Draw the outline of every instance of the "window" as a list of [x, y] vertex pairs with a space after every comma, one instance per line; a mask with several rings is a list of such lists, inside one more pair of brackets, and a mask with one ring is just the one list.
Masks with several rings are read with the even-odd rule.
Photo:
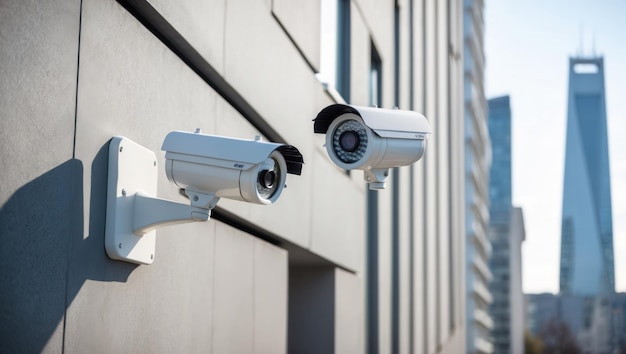
[[371, 60], [369, 80], [369, 102], [370, 106], [382, 107], [382, 63], [379, 55], [373, 43], [371, 43]]

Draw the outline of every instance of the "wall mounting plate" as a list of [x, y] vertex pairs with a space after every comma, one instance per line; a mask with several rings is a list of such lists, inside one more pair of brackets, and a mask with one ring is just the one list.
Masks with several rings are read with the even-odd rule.
[[117, 136], [110, 141], [109, 154], [107, 202], [105, 240], [105, 249], [110, 258], [138, 264], [150, 264], [154, 261], [156, 240], [156, 230], [152, 230], [140, 236], [133, 233], [134, 199], [135, 194], [139, 191], [151, 196], [157, 196], [157, 185], [158, 173], [156, 156], [154, 152], [124, 137]]

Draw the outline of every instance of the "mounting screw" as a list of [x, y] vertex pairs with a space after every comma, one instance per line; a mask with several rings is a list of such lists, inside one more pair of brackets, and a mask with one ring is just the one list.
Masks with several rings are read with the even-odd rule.
[[122, 189], [122, 195], [125, 196], [126, 196], [127, 193], [125, 189]]
[[119, 243], [118, 247], [121, 249], [122, 249], [122, 243]]
[[156, 161], [154, 161], [153, 164], [156, 168]]
[[150, 257], [152, 261], [154, 258], [154, 254], [150, 254], [152, 255]]
[[119, 151], [122, 152], [123, 150], [123, 146], [120, 146], [120, 147]]
[[197, 195], [195, 196], [194, 196], [193, 200], [195, 201], [199, 201], [197, 200], [199, 199]]
[[390, 174], [387, 172], [388, 171], [384, 172], [384, 176], [386, 176], [386, 177]]

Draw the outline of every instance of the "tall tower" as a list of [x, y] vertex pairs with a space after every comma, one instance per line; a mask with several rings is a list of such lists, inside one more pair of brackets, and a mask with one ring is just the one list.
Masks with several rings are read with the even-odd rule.
[[560, 292], [566, 294], [593, 295], [614, 292], [614, 268], [609, 163], [603, 57], [585, 58], [570, 58], [567, 127], [562, 217], [560, 275]]

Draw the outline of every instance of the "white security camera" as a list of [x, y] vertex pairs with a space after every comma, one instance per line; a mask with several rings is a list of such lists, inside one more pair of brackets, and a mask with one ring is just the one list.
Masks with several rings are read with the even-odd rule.
[[221, 198], [226, 198], [260, 204], [271, 204], [277, 200], [285, 185], [287, 173], [301, 175], [303, 157], [294, 146], [260, 141], [258, 137], [254, 140], [246, 140], [196, 133], [175, 131], [168, 133], [161, 148], [165, 152], [167, 178], [185, 191], [191, 200], [192, 204], [212, 206]]
[[326, 134], [326, 149], [332, 161], [338, 166], [346, 170], [357, 169], [364, 170], [364, 178], [369, 184], [369, 189], [384, 189], [389, 168], [409, 165], [419, 160], [424, 155], [426, 135], [431, 133], [430, 125], [424, 116], [416, 112], [394, 109], [386, 109], [339, 104], [334, 104], [322, 109], [314, 120], [314, 133]]
[[140, 264], [152, 264], [155, 255], [156, 228], [166, 225], [209, 220], [212, 210], [221, 197], [261, 204], [269, 204], [276, 201], [284, 188], [287, 173], [301, 175], [303, 157], [294, 146], [264, 142], [258, 138], [254, 140], [243, 140], [210, 135], [175, 131], [167, 134], [161, 149], [166, 151], [166, 174], [169, 180], [181, 188], [190, 199], [190, 204], [185, 204], [156, 197], [157, 191], [158, 163], [154, 152], [122, 136], [115, 137], [110, 141], [109, 152], [105, 248], [110, 258]]

